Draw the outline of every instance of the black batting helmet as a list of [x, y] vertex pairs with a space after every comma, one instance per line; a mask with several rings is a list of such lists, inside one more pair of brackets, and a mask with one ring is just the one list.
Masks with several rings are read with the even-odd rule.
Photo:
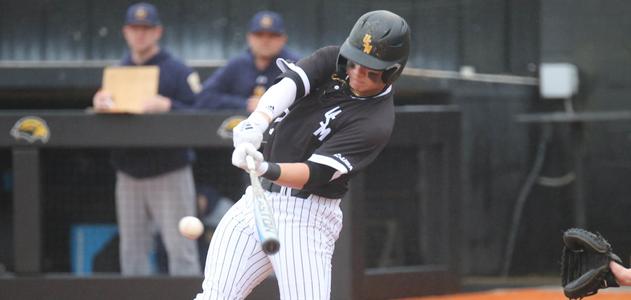
[[352, 29], [348, 37], [341, 47], [337, 63], [339, 72], [345, 70], [346, 62], [350, 60], [369, 68], [383, 71], [382, 79], [387, 84], [394, 82], [400, 75], [406, 63], [409, 54], [410, 34], [409, 26], [403, 18], [389, 11], [383, 10], [378, 10], [366, 13], [359, 18]]

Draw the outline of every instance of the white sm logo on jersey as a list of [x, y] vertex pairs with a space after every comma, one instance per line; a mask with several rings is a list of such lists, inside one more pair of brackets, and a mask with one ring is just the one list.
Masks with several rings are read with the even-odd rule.
[[330, 121], [336, 118], [336, 116], [342, 112], [341, 108], [338, 106], [328, 111], [324, 114], [325, 120], [319, 122], [320, 126], [317, 130], [312, 133], [316, 136], [318, 136], [319, 141], [323, 141], [330, 133], [332, 128], [328, 128]]

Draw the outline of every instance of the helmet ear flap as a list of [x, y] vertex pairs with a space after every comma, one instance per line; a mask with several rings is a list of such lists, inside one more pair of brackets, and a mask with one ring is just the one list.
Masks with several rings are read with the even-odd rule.
[[346, 66], [348, 62], [348, 59], [342, 55], [340, 53], [337, 58], [336, 69], [336, 73], [339, 74], [343, 74], [346, 70]]
[[390, 84], [396, 80], [400, 75], [402, 71], [402, 68], [400, 64], [397, 64], [382, 72], [382, 81], [387, 84]]

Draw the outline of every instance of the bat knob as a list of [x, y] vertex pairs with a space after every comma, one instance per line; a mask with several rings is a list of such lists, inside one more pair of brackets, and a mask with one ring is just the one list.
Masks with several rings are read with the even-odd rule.
[[262, 248], [265, 253], [269, 255], [270, 255], [274, 254], [278, 252], [280, 248], [280, 244], [278, 241], [274, 240], [268, 240], [262, 244]]

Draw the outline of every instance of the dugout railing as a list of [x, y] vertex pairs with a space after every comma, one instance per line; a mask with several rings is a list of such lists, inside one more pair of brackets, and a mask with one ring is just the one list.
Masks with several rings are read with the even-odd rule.
[[[182, 146], [216, 148], [231, 148], [231, 141], [218, 137], [216, 131], [222, 122], [235, 112], [218, 112], [214, 113], [184, 112], [155, 115], [113, 115], [74, 111], [0, 111], [0, 148], [11, 148], [13, 179], [13, 233], [14, 271], [9, 275], [0, 277], [0, 292], [11, 299], [27, 299], [48, 297], [52, 294], [67, 299], [150, 299], [157, 295], [170, 295], [170, 299], [189, 299], [201, 288], [201, 277], [183, 278], [158, 277], [130, 278], [109, 275], [85, 277], [45, 274], [42, 270], [42, 224], [40, 148], [55, 148], [170, 147]], [[459, 287], [458, 267], [459, 263], [460, 220], [461, 158], [461, 116], [457, 107], [451, 106], [397, 106], [395, 130], [386, 151], [390, 148], [414, 149], [410, 167], [415, 170], [414, 184], [408, 187], [417, 203], [418, 227], [419, 256], [423, 256], [423, 264], [410, 266], [367, 268], [364, 255], [367, 218], [363, 200], [376, 190], [366, 182], [371, 169], [352, 180], [350, 192], [342, 202], [344, 224], [333, 260], [332, 299], [381, 299], [455, 292]], [[44, 140], [19, 137], [16, 125], [27, 116], [45, 122], [49, 136]], [[274, 280], [266, 280], [249, 299], [271, 299], [278, 298]], [[29, 128], [22, 128], [24, 134], [42, 135], [42, 132], [28, 132]], [[81, 286], [82, 293], [76, 293], [77, 285]], [[391, 170], [398, 173], [405, 170]]]

